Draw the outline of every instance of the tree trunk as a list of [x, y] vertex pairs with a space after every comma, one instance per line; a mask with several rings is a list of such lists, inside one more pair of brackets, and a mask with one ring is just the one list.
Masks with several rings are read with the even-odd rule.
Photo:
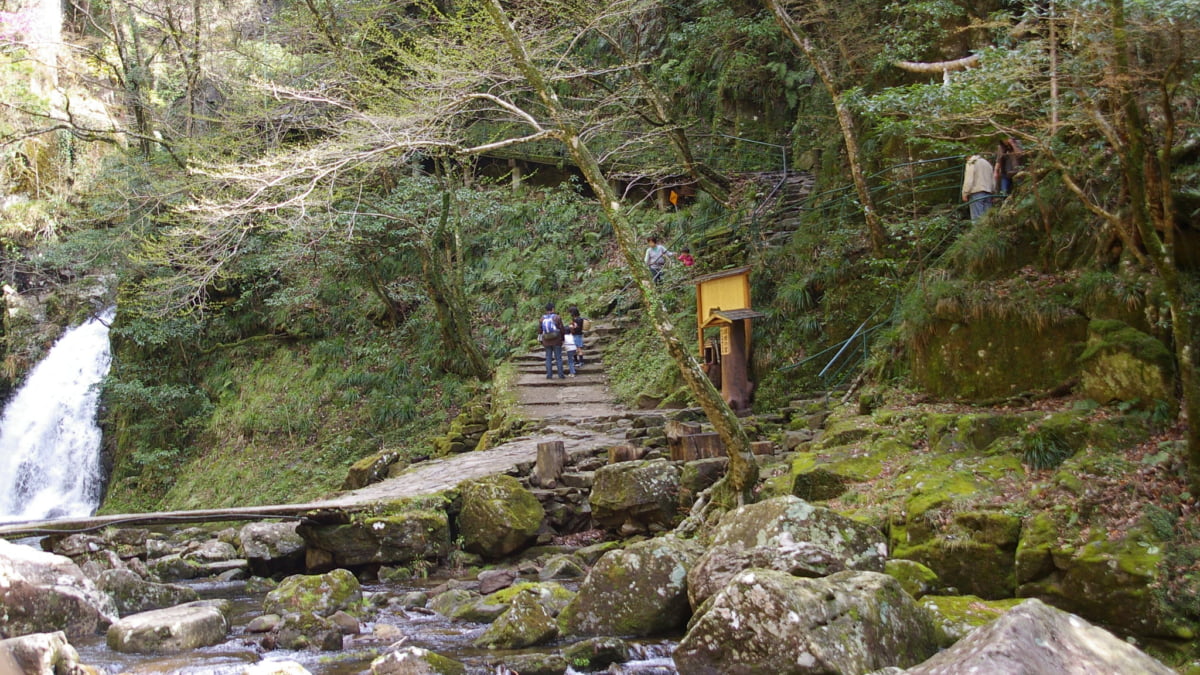
[[443, 196], [440, 220], [434, 235], [422, 243], [420, 250], [423, 280], [437, 315], [443, 344], [446, 350], [447, 358], [443, 369], [471, 378], [486, 380], [491, 377], [491, 369], [485, 356], [472, 337], [470, 316], [461, 292], [461, 285], [450, 283], [443, 267], [436, 261], [436, 246], [437, 234], [444, 231], [449, 220], [450, 206], [450, 196], [447, 191]]
[[843, 140], [852, 177], [868, 229], [873, 253], [877, 256], [883, 255], [888, 238], [885, 229], [876, 209], [863, 169], [862, 154], [859, 147], [853, 114], [845, 103], [841, 92], [828, 65], [817, 52], [809, 37], [801, 34], [778, 0], [766, 0], [767, 5], [774, 15], [785, 35], [800, 48], [818, 75], [831, 98]]
[[678, 364], [683, 378], [728, 449], [730, 457], [729, 482], [741, 502], [748, 501], [757, 476], [757, 466], [750, 452], [749, 439], [739, 420], [707, 378], [696, 359], [679, 338], [666, 310], [659, 299], [657, 289], [642, 261], [632, 226], [622, 212], [618, 197], [554, 91], [531, 61], [521, 40], [499, 0], [488, 0], [486, 8], [508, 46], [517, 66], [546, 108], [570, 154], [592, 188], [613, 228], [621, 252], [640, 292], [652, 323], [659, 333], [671, 358]]

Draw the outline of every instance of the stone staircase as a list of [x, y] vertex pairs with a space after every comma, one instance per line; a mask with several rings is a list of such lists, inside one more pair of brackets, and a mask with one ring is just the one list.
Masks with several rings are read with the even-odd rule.
[[516, 358], [518, 376], [515, 386], [523, 414], [530, 418], [551, 421], [577, 421], [608, 418], [622, 415], [629, 411], [615, 403], [607, 385], [607, 378], [604, 371], [603, 354], [605, 345], [617, 329], [610, 323], [594, 322], [593, 330], [585, 335], [584, 365], [576, 368], [576, 376], [570, 377], [564, 349], [564, 370], [569, 375], [564, 379], [559, 379], [556, 368], [553, 380], [546, 377], [544, 350], [540, 345]]

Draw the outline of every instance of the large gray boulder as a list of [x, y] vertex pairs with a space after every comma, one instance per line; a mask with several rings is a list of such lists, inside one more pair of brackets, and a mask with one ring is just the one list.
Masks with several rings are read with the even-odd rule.
[[698, 608], [709, 597], [721, 589], [735, 575], [749, 568], [771, 569], [802, 577], [821, 577], [846, 569], [880, 572], [884, 570], [887, 553], [885, 536], [877, 529], [792, 496], [785, 496], [742, 507], [724, 514], [716, 528], [712, 543], [689, 572], [688, 593], [693, 608]]
[[161, 609], [199, 600], [199, 595], [195, 590], [185, 586], [174, 584], [163, 584], [146, 581], [132, 571], [125, 569], [112, 569], [101, 572], [96, 582], [98, 588], [111, 596], [121, 616], [157, 609]]
[[0, 673], [15, 675], [25, 673], [40, 675], [45, 674], [72, 674], [89, 672], [93, 670], [80, 664], [78, 654], [62, 631], [50, 633], [36, 633], [14, 638], [0, 640]]
[[799, 578], [780, 571], [753, 569], [738, 574], [702, 608], [673, 654], [680, 675], [742, 673], [805, 674], [858, 674], [893, 666], [908, 667], [924, 660], [937, 651], [934, 628], [925, 612], [904, 592], [895, 578], [875, 572], [843, 571], [824, 578]]
[[632, 544], [627, 548], [606, 553], [592, 569], [560, 617], [568, 633], [579, 635], [647, 636], [676, 630], [685, 626], [691, 614], [687, 598], [687, 583], [688, 571], [699, 556], [701, 550], [698, 543], [668, 535]]
[[0, 623], [0, 639], [35, 633], [62, 631], [70, 638], [96, 634], [117, 619], [116, 607], [110, 597], [98, 589], [74, 562], [68, 558], [0, 540]]
[[678, 517], [678, 496], [680, 488], [680, 470], [674, 465], [662, 459], [641, 461], [621, 462], [604, 466], [597, 471], [589, 500], [593, 518], [601, 527], [627, 535], [647, 531], [663, 531], [673, 526]]
[[243, 526], [238, 535], [243, 557], [247, 559], [252, 572], [259, 576], [271, 576], [276, 573], [291, 574], [303, 571], [305, 555], [305, 542], [297, 531], [297, 522], [255, 522]]
[[959, 673], [987, 673], [991, 675], [1088, 675], [1096, 673], [1137, 673], [1141, 675], [1171, 675], [1174, 671], [1126, 642], [1076, 616], [1054, 608], [1034, 598], [1022, 603], [991, 623], [977, 629], [945, 651], [906, 671], [910, 675], [955, 675]]
[[492, 559], [497, 559], [524, 548], [536, 537], [545, 516], [545, 511], [537, 497], [510, 476], [500, 475], [466, 481], [460, 485], [462, 505], [458, 520], [465, 550]]
[[145, 612], [124, 617], [109, 627], [106, 637], [107, 646], [114, 651], [126, 653], [157, 654], [171, 654], [180, 653], [223, 642], [229, 629], [227, 617], [228, 602], [199, 601], [173, 607]]
[[361, 586], [354, 574], [344, 569], [335, 569], [328, 573], [319, 575], [294, 575], [286, 578], [264, 598], [263, 606], [264, 612], [283, 615], [292, 614], [314, 614], [325, 618], [339, 611], [356, 611], [363, 598]]
[[446, 557], [450, 549], [449, 521], [445, 511], [438, 509], [402, 508], [397, 512], [340, 525], [302, 525], [297, 528], [309, 550], [306, 552], [316, 560], [319, 554], [326, 556], [329, 567], [353, 567], [372, 564], [405, 565], [418, 560], [435, 561]]

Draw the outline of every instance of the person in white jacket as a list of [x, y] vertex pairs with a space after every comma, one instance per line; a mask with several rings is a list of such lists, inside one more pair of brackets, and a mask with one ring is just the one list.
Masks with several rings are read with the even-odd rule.
[[967, 160], [962, 188], [962, 200], [968, 203], [972, 222], [976, 220], [986, 212], [991, 204], [991, 197], [995, 190], [994, 170], [991, 164], [983, 157], [979, 155], [972, 155]]

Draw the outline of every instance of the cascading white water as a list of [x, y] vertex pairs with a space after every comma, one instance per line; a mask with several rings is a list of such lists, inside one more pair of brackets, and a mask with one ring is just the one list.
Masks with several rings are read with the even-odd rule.
[[101, 433], [96, 421], [98, 385], [108, 372], [111, 360], [108, 332], [116, 310], [110, 310], [66, 332], [55, 344], [45, 358], [30, 373], [26, 382], [7, 405], [0, 420], [0, 523], [91, 515], [98, 506], [102, 481], [100, 457]]

